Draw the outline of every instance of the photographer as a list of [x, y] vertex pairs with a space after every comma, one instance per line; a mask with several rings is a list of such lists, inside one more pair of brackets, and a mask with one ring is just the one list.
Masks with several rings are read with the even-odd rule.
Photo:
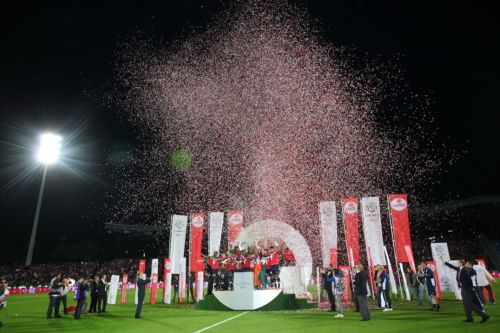
[[[62, 285], [60, 282], [61, 274], [59, 273], [56, 277], [52, 279], [50, 286], [49, 293], [49, 300], [50, 298], [49, 306], [47, 312], [47, 319], [59, 318], [63, 317], [59, 315], [59, 310], [61, 298], [61, 289]], [[55, 308], [54, 315], [54, 317], [52, 317], [52, 309]]]
[[77, 307], [75, 311], [75, 318], [73, 319], [81, 319], [80, 315], [84, 311], [83, 308], [86, 302], [87, 295], [87, 291], [90, 290], [90, 282], [84, 282], [84, 278], [82, 277], [81, 277], [76, 285], [75, 295], [74, 296], [74, 300], [77, 300]]
[[[8, 283], [6, 277], [3, 277], [1, 281], [0, 292], [0, 311], [5, 307], [6, 303], [6, 302], [10, 297], [9, 291], [7, 287], [8, 285]], [[5, 325], [4, 324], [0, 322], [0, 327], [2, 327]]]

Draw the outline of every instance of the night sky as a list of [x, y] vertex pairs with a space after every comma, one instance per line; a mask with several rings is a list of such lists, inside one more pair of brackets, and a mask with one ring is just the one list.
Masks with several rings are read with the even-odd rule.
[[[206, 24], [222, 7], [220, 1], [19, 1], [0, 4], [0, 23], [2, 27], [0, 73], [0, 169], [2, 244], [18, 251], [23, 259], [29, 241], [41, 180], [41, 167], [35, 167], [35, 150], [39, 133], [56, 130], [65, 140], [62, 164], [49, 167], [37, 238], [42, 253], [48, 253], [62, 242], [71, 243], [96, 239], [105, 242], [113, 237], [103, 231], [103, 222], [94, 214], [104, 206], [103, 194], [114, 186], [108, 178], [109, 172], [103, 162], [109, 154], [129, 149], [134, 143], [127, 126], [117, 116], [115, 110], [102, 106], [100, 96], [111, 78], [117, 43], [136, 31], [145, 29], [167, 40], [184, 33], [189, 27]], [[441, 184], [435, 188], [429, 203], [439, 203], [479, 196], [499, 195], [500, 179], [497, 174], [499, 169], [500, 115], [497, 104], [498, 91], [500, 87], [500, 30], [498, 15], [500, 5], [498, 1], [323, 1], [305, 1], [312, 19], [318, 19], [324, 30], [325, 39], [337, 46], [355, 47], [362, 53], [387, 58], [398, 53], [407, 78], [415, 92], [430, 93], [433, 103], [429, 109], [435, 114], [440, 132], [440, 140], [463, 156], [440, 177]], [[487, 230], [499, 223], [498, 207], [489, 205], [475, 207], [476, 214]], [[491, 236], [499, 238], [498, 229]]]

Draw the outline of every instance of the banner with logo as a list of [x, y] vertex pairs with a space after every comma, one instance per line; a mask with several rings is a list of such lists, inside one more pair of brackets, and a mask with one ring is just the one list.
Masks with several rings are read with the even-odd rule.
[[126, 274], [125, 273], [122, 277], [122, 284], [121, 295], [121, 299], [120, 304], [126, 304], [127, 288], [124, 287], [128, 285], [128, 275]]
[[229, 242], [232, 243], [235, 241], [241, 232], [243, 228], [243, 211], [230, 211], [229, 214]]
[[363, 227], [365, 239], [365, 243], [371, 260], [370, 265], [373, 266], [378, 264], [387, 265], [386, 259], [384, 255], [381, 221], [379, 197], [363, 197], [361, 200], [362, 211]]
[[[475, 259], [475, 261], [477, 261], [479, 266], [480, 266], [486, 270], [487, 270], [486, 264], [484, 259]], [[484, 300], [489, 299], [489, 297], [488, 290], [484, 289], [483, 288]], [[497, 299], [496, 294], [494, 291], [493, 285], [491, 280], [490, 279], [489, 283], [493, 291], [493, 296], [495, 301]]]
[[447, 243], [431, 243], [431, 248], [433, 260], [436, 262], [436, 267], [440, 277], [440, 285], [441, 291], [454, 292], [457, 299], [461, 299], [461, 293], [459, 289], [455, 278], [456, 272], [445, 265], [440, 259], [442, 257], [446, 262], [450, 261], [450, 257], [448, 248]]
[[179, 271], [181, 260], [184, 256], [186, 235], [187, 223], [187, 216], [181, 215], [173, 215], [172, 218], [171, 228], [170, 245], [170, 249], [169, 256], [171, 260], [171, 264], [172, 274], [179, 274]]
[[210, 212], [209, 231], [209, 251], [208, 255], [212, 256], [215, 251], [219, 252], [220, 248], [221, 238], [224, 219], [224, 212]]
[[[138, 271], [142, 272], [144, 275], [145, 271], [146, 260], [140, 260], [139, 262], [139, 266]], [[136, 277], [136, 284], [135, 297], [134, 304], [138, 304], [138, 296], [137, 279], [139, 277]]]
[[351, 285], [350, 278], [351, 274], [350, 267], [348, 266], [340, 266], [338, 267], [343, 273], [343, 277], [342, 277], [344, 284], [344, 291], [341, 296], [341, 301], [350, 301], [351, 299]]
[[152, 262], [151, 276], [152, 276], [151, 288], [150, 299], [150, 304], [155, 304], [156, 299], [157, 295], [158, 274], [158, 259], [153, 259]]
[[201, 250], [203, 233], [204, 223], [204, 213], [195, 213], [191, 215], [190, 237], [191, 241], [190, 240], [189, 263], [189, 271], [195, 271], [193, 272], [203, 271], [203, 259], [201, 256]]
[[[335, 202], [331, 201], [332, 202], [320, 202], [319, 205], [321, 227], [322, 255], [323, 263], [323, 267], [327, 267], [332, 262], [332, 258], [335, 264], [337, 260], [336, 256], [337, 244], [337, 230], [336, 207]], [[331, 253], [336, 257], [333, 258], [331, 257]], [[331, 250], [335, 250], [333, 254]]]
[[412, 252], [408, 213], [407, 195], [403, 194], [399, 195], [389, 195], [389, 205], [393, 230], [393, 234], [397, 259], [398, 262], [408, 262], [415, 273], [415, 266], [413, 261], [408, 258], [405, 248], [407, 245]]
[[178, 294], [179, 296], [179, 303], [183, 303], [183, 301], [186, 285], [186, 258], [181, 258], [179, 270], [179, 290]]
[[436, 266], [436, 262], [434, 261], [427, 261], [427, 267], [431, 269], [434, 275], [436, 284], [436, 295], [437, 299], [442, 299], [442, 291], [440, 282], [440, 278], [439, 273]]
[[119, 275], [112, 275], [111, 278], [109, 286], [107, 304], [116, 304], [116, 300], [118, 287], [119, 283]]
[[163, 303], [168, 304], [172, 303], [171, 302], [171, 286], [172, 282], [171, 265], [171, 260], [169, 259], [164, 259], [164, 273], [163, 284], [164, 282], [163, 289]]
[[359, 239], [358, 226], [359, 222], [358, 211], [358, 202], [357, 198], [343, 199], [343, 213], [345, 233], [346, 246], [349, 264], [351, 267], [355, 265], [360, 264], [359, 245]]

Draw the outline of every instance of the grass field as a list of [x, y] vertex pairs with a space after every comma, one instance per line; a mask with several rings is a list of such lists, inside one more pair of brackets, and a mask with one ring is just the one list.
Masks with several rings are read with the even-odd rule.
[[[75, 321], [71, 314], [59, 319], [45, 319], [48, 305], [47, 294], [31, 294], [13, 295], [8, 302], [7, 312], [1, 310], [0, 319], [5, 325], [0, 330], [4, 332], [124, 332], [196, 332], [241, 314], [240, 316], [209, 329], [203, 332], [233, 332], [237, 333], [252, 332], [329, 332], [339, 330], [346, 332], [463, 332], [500, 332], [500, 305], [486, 305], [485, 310], [492, 317], [488, 322], [480, 324], [480, 317], [474, 315], [476, 323], [461, 323], [465, 318], [462, 302], [455, 300], [452, 293], [444, 293], [446, 300], [441, 301], [442, 313], [429, 312], [429, 306], [417, 307], [415, 302], [397, 301], [393, 304], [394, 312], [383, 312], [379, 310], [372, 310], [371, 316], [372, 320], [368, 322], [360, 322], [360, 315], [349, 310], [345, 311], [345, 318], [334, 318], [335, 313], [330, 313], [324, 310], [285, 311], [269, 312], [247, 312], [237, 311], [231, 312], [197, 311], [192, 304], [162, 304], [160, 296], [156, 305], [144, 304], [142, 313], [143, 319], [134, 319], [135, 307], [133, 303], [134, 291], [129, 290], [128, 304], [108, 305], [107, 313], [82, 315], [82, 320]], [[500, 294], [500, 288], [495, 284], [497, 294]], [[76, 305], [75, 301], [70, 301], [68, 305]], [[148, 292], [145, 300], [149, 300]], [[73, 298], [71, 292], [68, 298]]]

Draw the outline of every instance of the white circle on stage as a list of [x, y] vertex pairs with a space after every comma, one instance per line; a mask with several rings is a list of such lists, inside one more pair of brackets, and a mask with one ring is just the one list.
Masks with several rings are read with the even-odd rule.
[[269, 219], [256, 222], [244, 228], [236, 240], [236, 243], [240, 244], [245, 243], [253, 245], [256, 239], [263, 238], [274, 238], [281, 239], [292, 252], [294, 253], [296, 261], [296, 267], [300, 267], [301, 273], [301, 279], [304, 286], [308, 286], [312, 272], [312, 255], [308, 244], [306, 240], [298, 230], [286, 223], [270, 219]]

